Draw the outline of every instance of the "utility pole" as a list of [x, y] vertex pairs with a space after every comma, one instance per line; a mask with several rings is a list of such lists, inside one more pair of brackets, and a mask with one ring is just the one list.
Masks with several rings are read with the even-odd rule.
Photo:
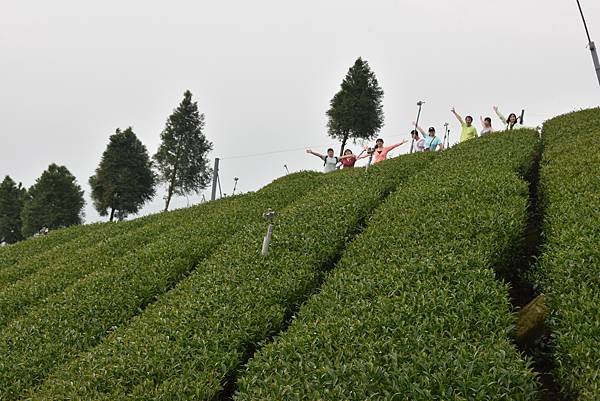
[[588, 45], [590, 49], [592, 56], [593, 61], [599, 83], [600, 85], [600, 62], [598, 57], [597, 50], [595, 44], [591, 39], [585, 18], [579, 0], [577, 0], [577, 4], [582, 18], [587, 37], [588, 41]]
[[211, 200], [212, 201], [214, 201], [216, 197], [216, 193], [219, 174], [218, 176], [219, 162], [220, 158], [215, 158], [213, 173], [212, 185]]

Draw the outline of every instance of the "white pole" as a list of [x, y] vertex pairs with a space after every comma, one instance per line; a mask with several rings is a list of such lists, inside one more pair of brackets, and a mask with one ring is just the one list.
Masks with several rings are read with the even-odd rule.
[[273, 224], [269, 224], [266, 235], [263, 239], [262, 252], [262, 256], [267, 256], [269, 252], [269, 247], [272, 236], [273, 230]]

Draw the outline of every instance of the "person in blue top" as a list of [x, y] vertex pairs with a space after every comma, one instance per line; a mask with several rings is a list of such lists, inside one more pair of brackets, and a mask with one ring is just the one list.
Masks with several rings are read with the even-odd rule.
[[413, 126], [417, 126], [418, 131], [423, 135], [424, 141], [424, 151], [440, 151], [444, 149], [442, 142], [436, 135], [436, 131], [434, 127], [430, 127], [428, 130], [428, 134], [426, 134], [424, 130], [413, 122]]

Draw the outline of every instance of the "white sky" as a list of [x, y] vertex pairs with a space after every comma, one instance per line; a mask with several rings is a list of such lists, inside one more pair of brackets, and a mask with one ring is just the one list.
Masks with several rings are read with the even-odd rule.
[[[451, 142], [457, 141], [458, 125], [448, 110], [454, 105], [463, 114], [491, 116], [494, 103], [507, 113], [526, 108], [526, 124], [534, 126], [557, 114], [599, 105], [600, 92], [575, 0], [456, 0], [452, 1], [402, 0], [308, 0], [291, 2], [286, 0], [156, 1], [143, 0], [65, 1], [0, 0], [0, 176], [7, 174], [29, 187], [52, 161], [67, 166], [86, 191], [86, 222], [99, 220], [89, 198], [88, 177], [93, 174], [111, 133], [117, 128], [131, 127], [153, 155], [166, 119], [181, 100], [184, 90], [190, 89], [206, 117], [206, 137], [214, 143], [213, 156], [221, 157], [221, 181], [224, 193], [231, 193], [235, 176], [239, 177], [238, 191], [256, 190], [284, 173], [284, 163], [291, 171], [322, 168], [322, 162], [302, 150], [309, 146], [319, 151], [340, 145], [327, 137], [325, 113], [349, 67], [359, 55], [368, 61], [385, 92], [384, 105], [386, 123], [380, 135], [389, 144], [409, 137], [410, 125], [416, 116], [416, 100], [425, 100], [421, 126], [435, 125], [441, 134], [444, 122], [451, 123]], [[600, 44], [600, 0], [581, 0], [592, 36]], [[164, 190], [142, 210], [144, 214], [162, 210]], [[291, 149], [297, 150], [257, 157], [232, 159], [228, 157]], [[173, 200], [174, 207], [185, 206], [189, 201], [184, 197]], [[202, 197], [190, 196], [190, 205]]]

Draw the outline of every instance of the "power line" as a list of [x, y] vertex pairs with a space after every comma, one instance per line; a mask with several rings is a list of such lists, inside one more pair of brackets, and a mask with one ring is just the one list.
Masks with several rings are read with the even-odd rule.
[[[304, 150], [308, 148], [319, 148], [328, 146], [332, 143], [327, 143], [329, 144], [325, 144], [313, 146], [308, 146], [297, 148], [271, 151], [251, 154], [231, 156], [225, 157], [219, 157], [220, 160], [226, 160], [241, 159], [257, 157], [266, 156], [274, 154], [287, 153], [291, 152], [295, 152]], [[387, 138], [395, 138], [400, 137], [405, 135], [400, 134], [396, 135], [385, 136]], [[369, 141], [360, 140], [360, 142], [367, 142]]]

